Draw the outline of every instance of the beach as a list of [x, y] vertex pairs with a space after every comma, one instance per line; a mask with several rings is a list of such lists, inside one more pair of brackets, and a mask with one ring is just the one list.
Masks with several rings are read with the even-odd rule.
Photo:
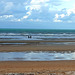
[[[14, 33], [5, 33], [1, 31], [0, 36], [0, 74], [5, 74], [7, 75], [7, 73], [27, 73], [27, 75], [28, 75], [28, 73], [32, 74], [33, 72], [33, 75], [50, 75], [48, 74], [53, 75], [74, 75], [75, 73], [75, 34], [71, 34], [75, 32], [73, 31], [70, 32], [72, 33], [67, 33], [71, 31], [65, 31], [65, 34], [64, 31], [57, 30], [55, 31], [52, 30], [52, 33], [51, 33], [47, 31], [44, 31], [47, 33], [42, 32], [42, 31], [41, 29], [41, 33], [45, 33], [43, 34], [39, 34], [40, 31], [37, 31], [38, 33], [34, 33], [36, 32], [36, 30], [31, 33], [31, 36], [29, 32], [27, 33], [25, 33], [25, 31], [17, 33], [14, 32], [14, 29], [13, 32]], [[29, 34], [31, 37], [32, 38], [28, 38]]]
[[[43, 75], [43, 71], [46, 75], [49, 73], [62, 73], [63, 75], [66, 73], [64, 72], [75, 71], [75, 60], [65, 60], [61, 61], [63, 60], [59, 60], [57, 61], [0, 61], [0, 72], [1, 74], [8, 73], [36, 73], [34, 74], [38, 73], [38, 75]], [[55, 44], [51, 45], [51, 44], [44, 45], [46, 44], [40, 44], [40, 42], [44, 42], [42, 43], [47, 42], [51, 42], [51, 41], [22, 41], [18, 41], [18, 44], [19, 42], [23, 43], [22, 42], [26, 43], [30, 43], [31, 44], [20, 45], [22, 44], [18, 45], [11, 45], [13, 44], [5, 45], [7, 44], [3, 45], [0, 45], [0, 52], [18, 52], [33, 51], [59, 51], [57, 52], [66, 51], [74, 51], [75, 49], [75, 45], [67, 45], [59, 44], [61, 45]], [[11, 42], [9, 43], [14, 42], [16, 43], [17, 41], [6, 41], [6, 43]], [[58, 42], [63, 42], [61, 41], [57, 41]], [[56, 41], [52, 41], [53, 42], [57, 42]], [[64, 42], [66, 42], [66, 41], [62, 41]]]
[[0, 0], [0, 75], [75, 75], [75, 0]]

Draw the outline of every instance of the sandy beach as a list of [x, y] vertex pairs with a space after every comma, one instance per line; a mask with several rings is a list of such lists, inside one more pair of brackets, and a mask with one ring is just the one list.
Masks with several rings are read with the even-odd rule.
[[[33, 62], [33, 61], [30, 61], [30, 62], [28, 61], [23, 62], [23, 61], [19, 61], [19, 62], [18, 61], [6, 61], [6, 62], [0, 62], [0, 72], [2, 75], [3, 73], [39, 73], [38, 75], [42, 75], [44, 71], [44, 73], [50, 72], [51, 73], [51, 72], [54, 72], [57, 73], [57, 72], [60, 72], [60, 73], [65, 73], [66, 71], [75, 71], [75, 61], [35, 61]], [[42, 73], [40, 74], [40, 73]], [[64, 75], [64, 74], [63, 75]]]
[[[75, 60], [65, 60], [63, 61], [0, 61], [0, 72], [1, 74], [8, 73], [38, 73], [38, 75], [45, 75], [42, 73], [46, 73], [44, 74], [47, 75], [47, 72], [58, 73], [60, 72], [64, 74], [62, 75], [68, 75], [64, 73], [67, 71], [75, 71]], [[37, 42], [39, 43], [35, 43], [38, 41], [19, 41], [18, 42], [30, 43], [31, 44], [23, 45], [10, 45], [12, 44], [8, 45], [0, 45], [0, 52], [16, 52], [31, 51], [74, 51], [75, 49], [75, 45], [49, 45], [39, 44], [41, 41], [39, 41]], [[8, 41], [5, 43], [11, 42], [13, 41]], [[42, 42], [46, 42], [48, 41], [44, 41]], [[61, 41], [56, 41], [59, 42]], [[17, 42], [16, 40], [15, 42]], [[49, 42], [51, 42], [50, 40]], [[53, 42], [55, 42], [54, 40]]]

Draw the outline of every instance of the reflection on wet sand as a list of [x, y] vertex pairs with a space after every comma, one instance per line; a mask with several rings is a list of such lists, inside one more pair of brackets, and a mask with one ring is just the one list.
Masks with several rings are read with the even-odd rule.
[[55, 51], [27, 51], [23, 52], [0, 52], [0, 61], [48, 61], [61, 60], [75, 60], [75, 52], [67, 51], [63, 52], [62, 50], [61, 52]]

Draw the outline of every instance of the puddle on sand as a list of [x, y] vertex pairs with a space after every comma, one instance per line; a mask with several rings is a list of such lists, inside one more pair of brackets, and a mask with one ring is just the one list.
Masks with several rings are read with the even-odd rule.
[[0, 61], [49, 61], [62, 60], [75, 60], [75, 52], [70, 52], [72, 51], [68, 52], [63, 52], [49, 51], [27, 51], [29, 52], [25, 51], [27, 52], [0, 52]]

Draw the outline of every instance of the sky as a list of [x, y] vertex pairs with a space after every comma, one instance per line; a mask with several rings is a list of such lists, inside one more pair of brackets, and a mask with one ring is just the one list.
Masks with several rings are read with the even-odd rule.
[[18, 28], [33, 29], [75, 29], [75, 0], [0, 0], [0, 28]]

